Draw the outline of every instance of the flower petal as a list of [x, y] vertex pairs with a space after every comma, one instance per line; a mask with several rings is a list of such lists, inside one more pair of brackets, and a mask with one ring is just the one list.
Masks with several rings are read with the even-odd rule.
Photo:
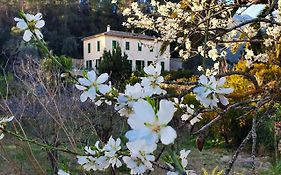
[[38, 20], [40, 21], [36, 22], [35, 27], [37, 28], [41, 28], [45, 25], [45, 21], [43, 20]]
[[42, 17], [42, 13], [37, 13], [34, 17], [35, 22], [36, 21], [39, 21]]
[[177, 137], [177, 133], [176, 132], [171, 126], [166, 126], [168, 127], [161, 128], [160, 133], [160, 139], [163, 144], [167, 145], [174, 142], [175, 138]]
[[199, 78], [199, 83], [204, 84], [204, 85], [208, 84], [208, 79], [205, 75], [201, 75]]
[[106, 73], [104, 73], [100, 75], [97, 79], [97, 81], [96, 79], [97, 84], [101, 84], [107, 81], [109, 77], [110, 76]]
[[99, 86], [98, 84], [98, 89], [100, 93], [105, 94], [111, 91], [109, 90], [111, 89], [110, 86], [104, 84], [100, 84]]
[[95, 87], [91, 87], [87, 92], [89, 97], [92, 101], [94, 101], [96, 97], [96, 88]]
[[159, 122], [162, 126], [162, 124], [167, 124], [172, 120], [175, 110], [175, 108], [172, 102], [167, 100], [161, 100], [160, 103], [159, 111], [158, 111], [157, 115], [159, 118]]
[[85, 102], [87, 100], [88, 96], [88, 92], [86, 91], [87, 92], [83, 92], [80, 97], [81, 102]]
[[147, 128], [139, 128], [141, 129], [136, 129], [127, 131], [125, 135], [125, 137], [129, 139], [131, 141], [139, 140], [141, 139], [148, 138], [148, 135], [152, 134], [151, 133], [149, 129]]
[[80, 90], [86, 90], [87, 88], [83, 86], [76, 84], [75, 83], [75, 87]]
[[30, 21], [34, 20], [35, 16], [31, 14], [26, 14], [25, 16], [28, 21]]
[[92, 82], [85, 78], [79, 78], [78, 81], [81, 85], [86, 86], [91, 86], [92, 84]]
[[23, 37], [23, 40], [27, 42], [30, 41], [33, 34], [32, 33], [30, 30], [25, 30]]
[[156, 70], [152, 64], [146, 67], [144, 67], [144, 72], [148, 75], [155, 75], [156, 74]]
[[89, 71], [87, 74], [88, 79], [92, 82], [95, 82], [96, 80], [96, 75], [95, 71]]
[[19, 19], [18, 23], [17, 21], [16, 27], [22, 30], [24, 30], [28, 28], [28, 26], [24, 20], [20, 19]]
[[228, 99], [222, 95], [219, 95], [219, 99], [221, 103], [225, 106], [229, 104]]
[[128, 124], [133, 128], [138, 127], [134, 125], [130, 125], [134, 123], [134, 122], [130, 120], [136, 120], [140, 122], [139, 126], [140, 125], [143, 125], [145, 123], [150, 123], [152, 124], [155, 120], [155, 116], [156, 118], [154, 111], [152, 107], [147, 101], [143, 100], [139, 100], [138, 102], [134, 103], [133, 109], [135, 113], [133, 116], [128, 119]]
[[222, 78], [221, 77], [217, 83], [217, 86], [223, 86], [226, 81], [226, 79], [227, 78], [223, 77]]
[[0, 135], [0, 140], [4, 138], [4, 134], [2, 132]]
[[14, 20], [17, 22], [21, 20], [23, 20], [23, 19], [15, 17]]

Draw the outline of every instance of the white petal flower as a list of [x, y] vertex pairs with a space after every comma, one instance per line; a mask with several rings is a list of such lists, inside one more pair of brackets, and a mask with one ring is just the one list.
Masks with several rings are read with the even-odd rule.
[[199, 78], [199, 81], [198, 81], [200, 85], [193, 90], [193, 91], [196, 95], [196, 99], [199, 100], [202, 105], [207, 108], [208, 107], [217, 107], [217, 105], [220, 101], [223, 105], [227, 105], [228, 104], [228, 100], [222, 95], [227, 94], [228, 94], [234, 91], [233, 90], [232, 88], [224, 88], [223, 85], [225, 84], [226, 80], [224, 77], [221, 78], [217, 81], [215, 77], [214, 76], [206, 77], [205, 75], [201, 75]]
[[118, 102], [115, 107], [115, 109], [116, 111], [117, 109], [121, 116], [125, 116], [129, 117], [133, 112], [132, 108], [134, 103], [140, 99], [145, 97], [144, 90], [140, 84], [138, 83], [137, 82], [134, 86], [128, 85], [126, 85], [125, 93], [118, 96], [117, 101]]
[[43, 37], [43, 36], [40, 30], [45, 24], [45, 21], [40, 18], [42, 18], [42, 14], [41, 13], [37, 13], [35, 16], [31, 14], [22, 14], [24, 15], [26, 19], [16, 18], [13, 19], [17, 22], [16, 27], [21, 30], [24, 31], [23, 40], [27, 42], [30, 41], [34, 33], [37, 38], [38, 36], [38, 39], [42, 39]]
[[184, 169], [186, 167], [188, 162], [187, 161], [187, 157], [190, 153], [192, 151], [188, 150], [184, 150], [184, 149], [180, 151], [180, 154], [181, 164], [183, 167]]
[[134, 141], [140, 139], [144, 139], [150, 144], [157, 143], [160, 137], [162, 143], [167, 145], [173, 142], [177, 135], [175, 130], [171, 127], [166, 125], [172, 120], [173, 115], [175, 111], [175, 108], [172, 102], [165, 100], [160, 100], [159, 110], [156, 114], [152, 107], [148, 102], [143, 100], [140, 100], [134, 104], [133, 109], [135, 113], [128, 119], [128, 123], [132, 129], [126, 133], [126, 137], [131, 141]]
[[122, 164], [120, 160], [119, 161], [120, 156], [116, 153], [121, 149], [121, 141], [119, 137], [118, 139], [117, 137], [116, 142], [111, 136], [108, 142], [105, 146], [103, 150], [105, 151], [104, 155], [106, 156], [108, 160], [112, 167], [116, 166], [117, 168], [121, 166], [122, 166]]
[[129, 169], [130, 167], [131, 171], [130, 174], [141, 174], [145, 173], [146, 170], [153, 170], [151, 161], [154, 161], [155, 159], [154, 155], [152, 155], [153, 151], [157, 148], [156, 144], [149, 145], [145, 140], [138, 140], [136, 141], [126, 143], [127, 147], [130, 151], [131, 156], [125, 156], [124, 155], [123, 160]]
[[160, 84], [164, 81], [164, 78], [160, 75], [161, 73], [161, 66], [158, 62], [155, 67], [152, 64], [144, 68], [144, 70], [147, 75], [147, 77], [141, 77], [142, 81], [141, 84], [144, 88], [146, 97], [147, 96], [150, 96], [154, 94], [165, 94], [166, 92], [166, 91], [160, 88]]
[[104, 170], [109, 167], [110, 164], [108, 158], [105, 156], [100, 154], [103, 150], [99, 148], [99, 141], [97, 141], [95, 145], [95, 150], [92, 150], [91, 147], [87, 146], [84, 148], [86, 154], [89, 154], [89, 156], [77, 156], [78, 160], [78, 163], [83, 166], [83, 168], [87, 171], [93, 170], [94, 171], [100, 170]]
[[95, 101], [96, 97], [99, 94], [97, 93], [105, 94], [109, 92], [110, 92], [111, 87], [109, 85], [103, 84], [103, 83], [107, 81], [108, 77], [108, 74], [106, 73], [101, 74], [100, 76], [96, 78], [96, 74], [94, 71], [90, 71], [86, 74], [88, 75], [84, 78], [79, 78], [78, 81], [81, 84], [77, 84], [75, 85], [77, 89], [84, 91], [81, 95], [80, 98], [81, 101], [84, 102], [89, 98], [93, 101]]
[[12, 117], [1, 118], [0, 121], [0, 140], [4, 138], [4, 134], [3, 134], [1, 129], [5, 129], [4, 128], [7, 122], [11, 122], [14, 118], [14, 116], [10, 116]]

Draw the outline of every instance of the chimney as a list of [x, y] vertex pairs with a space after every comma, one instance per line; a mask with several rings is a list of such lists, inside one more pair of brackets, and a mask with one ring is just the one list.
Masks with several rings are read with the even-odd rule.
[[110, 25], [107, 25], [107, 32], [111, 31], [110, 30]]

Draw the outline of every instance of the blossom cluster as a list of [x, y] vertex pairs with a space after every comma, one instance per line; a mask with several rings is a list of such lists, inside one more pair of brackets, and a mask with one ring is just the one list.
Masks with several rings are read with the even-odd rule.
[[[251, 67], [254, 63], [267, 63], [269, 60], [269, 55], [258, 50], [254, 51], [251, 41], [257, 39], [262, 34], [261, 42], [265, 49], [271, 50], [273, 46], [278, 47], [280, 41], [281, 21], [281, 4], [280, 0], [278, 1], [278, 5], [273, 12], [264, 17], [269, 22], [248, 19], [238, 12], [233, 15], [236, 7], [235, 1], [214, 1], [210, 2], [204, 1], [182, 1], [179, 3], [166, 2], [162, 3], [152, 0], [150, 4], [153, 10], [148, 14], [142, 10], [141, 5], [137, 3], [133, 3], [131, 8], [124, 8], [123, 14], [127, 19], [123, 26], [129, 27], [146, 29], [156, 31], [160, 36], [159, 40], [171, 43], [178, 43], [178, 47], [174, 48], [179, 52], [179, 56], [184, 59], [188, 59], [198, 54], [205, 58], [209, 58], [216, 62], [227, 58], [228, 51], [234, 54], [242, 49], [247, 67]], [[210, 69], [204, 68], [206, 74], [210, 75], [217, 72]], [[200, 41], [195, 44], [190, 43], [195, 38], [201, 38], [202, 42]], [[253, 25], [254, 22], [258, 25]]]
[[118, 152], [121, 148], [121, 142], [120, 138], [119, 138], [115, 140], [111, 137], [110, 136], [108, 143], [102, 148], [99, 147], [99, 141], [97, 141], [94, 147], [94, 151], [91, 147], [87, 146], [83, 149], [85, 149], [85, 154], [88, 154], [88, 156], [77, 156], [78, 159], [78, 163], [83, 166], [84, 169], [88, 171], [92, 170], [97, 171], [97, 170], [101, 170], [101, 171], [106, 169], [110, 166], [114, 167], [116, 166], [117, 168], [121, 166], [122, 166], [122, 164], [120, 160], [120, 155], [119, 157]]
[[224, 95], [227, 94], [229, 94], [234, 91], [233, 90], [232, 88], [224, 88], [223, 86], [225, 83], [227, 78], [223, 77], [218, 80], [213, 76], [208, 77], [204, 75], [201, 75], [198, 82], [201, 84], [192, 91], [196, 94], [196, 99], [199, 100], [202, 105], [207, 108], [208, 107], [217, 107], [219, 102], [223, 105], [225, 106], [229, 104], [228, 100], [227, 99]]
[[[177, 132], [170, 124], [178, 107], [182, 109], [184, 113], [181, 117], [183, 121], [188, 120], [192, 125], [198, 122], [202, 119], [201, 114], [196, 114], [194, 105], [183, 104], [177, 100], [172, 101], [164, 99], [158, 101], [152, 98], [153, 95], [159, 95], [167, 93], [160, 86], [164, 80], [161, 74], [161, 68], [160, 64], [152, 64], [144, 68], [144, 72], [147, 74], [146, 77], [141, 77], [141, 82], [134, 85], [127, 84], [124, 92], [115, 97], [116, 103], [115, 108], [120, 114], [120, 116], [126, 116], [130, 129], [124, 134], [128, 141], [126, 145], [129, 155], [117, 153], [121, 149], [119, 140], [115, 142], [111, 137], [108, 143], [115, 143], [115, 147], [119, 147], [111, 154], [107, 154], [105, 150], [108, 144], [101, 150], [96, 143], [95, 150], [91, 150], [89, 147], [85, 147], [86, 152], [92, 156], [78, 156], [78, 162], [87, 170], [104, 170], [111, 165], [118, 167], [122, 165], [121, 160], [131, 169], [131, 174], [142, 174], [147, 170], [153, 170], [152, 162], [155, 158], [153, 153], [157, 148], [159, 142], [165, 145], [173, 144], [177, 136]], [[204, 107], [217, 107], [217, 103], [220, 102], [224, 105], [228, 105], [228, 100], [222, 95], [231, 93], [232, 89], [223, 87], [226, 79], [221, 77], [218, 81], [214, 76], [209, 77], [202, 75], [199, 79], [199, 85], [193, 90], [197, 98]], [[93, 101], [99, 97], [106, 97], [105, 94], [110, 92], [110, 85], [105, 84], [108, 78], [107, 74], [101, 74], [98, 78], [94, 71], [89, 71], [85, 77], [78, 80], [80, 84], [75, 85], [78, 89], [83, 91], [80, 100], [84, 102], [88, 97]], [[182, 161], [184, 168], [186, 165], [185, 160]], [[100, 89], [106, 89], [105, 91]], [[99, 92], [98, 96], [96, 92]]]

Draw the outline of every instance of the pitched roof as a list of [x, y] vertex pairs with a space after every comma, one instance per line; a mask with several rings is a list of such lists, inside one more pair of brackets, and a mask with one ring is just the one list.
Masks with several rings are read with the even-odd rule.
[[111, 30], [109, 31], [98, 34], [86, 37], [81, 40], [83, 41], [95, 38], [97, 37], [106, 35], [107, 36], [113, 36], [125, 38], [143, 39], [146, 40], [153, 40], [156, 38], [154, 37], [142, 34], [127, 32]]

